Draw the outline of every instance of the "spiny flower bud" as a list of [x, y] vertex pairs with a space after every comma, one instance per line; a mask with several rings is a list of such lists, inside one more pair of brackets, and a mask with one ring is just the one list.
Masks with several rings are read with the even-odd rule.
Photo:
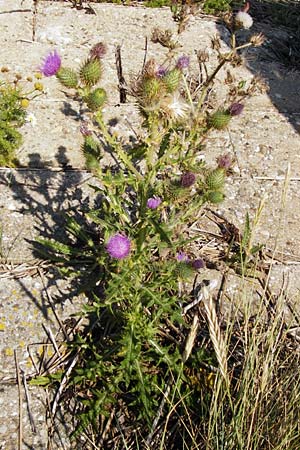
[[91, 154], [85, 154], [85, 163], [86, 169], [90, 171], [95, 174], [99, 171], [100, 165], [99, 160], [95, 155]]
[[84, 143], [83, 143], [82, 147], [82, 151], [84, 155], [85, 159], [85, 162], [87, 169], [93, 172], [97, 172], [99, 168], [99, 162], [101, 158], [100, 149], [99, 143], [98, 142], [94, 140], [92, 136], [88, 134], [89, 135], [85, 135]]
[[203, 50], [200, 50], [196, 52], [197, 58], [200, 63], [204, 63], [208, 61], [209, 59], [209, 55], [207, 51]]
[[91, 111], [96, 111], [101, 108], [104, 104], [107, 98], [106, 91], [102, 88], [97, 88], [86, 97], [84, 99], [89, 109], [93, 110]]
[[180, 182], [181, 182], [181, 186], [185, 188], [191, 187], [195, 182], [196, 181], [196, 177], [194, 173], [190, 172], [184, 172], [186, 173], [182, 174]]
[[96, 84], [100, 79], [102, 74], [102, 67], [101, 62], [97, 59], [91, 59], [86, 61], [80, 70], [80, 78], [83, 83], [87, 86], [92, 86]]
[[187, 192], [186, 189], [184, 189], [178, 181], [170, 181], [168, 185], [166, 185], [165, 190], [165, 194], [167, 198], [173, 201], [175, 201], [186, 197], [187, 196]]
[[225, 172], [223, 168], [218, 167], [210, 172], [207, 176], [205, 181], [208, 188], [213, 191], [221, 188], [224, 186], [225, 178]]
[[207, 198], [208, 201], [214, 204], [216, 204], [220, 203], [224, 200], [225, 196], [221, 191], [211, 191], [213, 192], [209, 192]]
[[85, 135], [85, 137], [84, 142], [82, 146], [82, 150], [84, 154], [90, 154], [90, 153], [94, 154], [98, 154], [100, 150], [99, 149], [99, 145], [97, 141], [89, 134], [87, 135]]
[[185, 262], [180, 262], [176, 265], [175, 270], [175, 275], [179, 278], [183, 280], [190, 278], [194, 276], [194, 272], [193, 268], [189, 263]]
[[59, 80], [62, 85], [68, 88], [76, 88], [78, 84], [78, 77], [75, 71], [69, 68], [67, 68], [61, 67], [56, 74], [57, 79]]
[[159, 97], [161, 91], [162, 85], [160, 80], [156, 78], [146, 78], [143, 82], [141, 89], [142, 91], [142, 97], [145, 99], [146, 103], [151, 102]]
[[179, 83], [181, 79], [182, 73], [181, 75], [181, 70], [177, 68], [174, 68], [174, 69], [170, 71], [163, 77], [163, 81], [166, 87], [167, 91], [167, 92], [171, 93], [175, 91], [178, 87]]
[[228, 124], [231, 118], [231, 116], [228, 111], [222, 109], [217, 111], [211, 115], [208, 119], [208, 123], [210, 127], [220, 130], [224, 129]]

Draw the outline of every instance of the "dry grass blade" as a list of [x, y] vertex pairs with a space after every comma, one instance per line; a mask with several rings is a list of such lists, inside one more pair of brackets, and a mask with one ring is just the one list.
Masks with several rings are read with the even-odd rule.
[[229, 380], [227, 366], [227, 356], [226, 345], [223, 337], [221, 331], [218, 321], [217, 315], [212, 296], [205, 286], [203, 289], [203, 302], [205, 309], [208, 323], [209, 331], [210, 335], [219, 365], [220, 371], [225, 381], [227, 386], [229, 386]]
[[23, 434], [23, 425], [22, 404], [22, 399], [21, 382], [20, 371], [18, 359], [16, 350], [14, 350], [14, 355], [16, 370], [16, 375], [18, 388], [19, 398], [19, 419], [18, 440], [18, 450], [22, 450]]
[[49, 268], [51, 264], [45, 261], [39, 261], [35, 262], [29, 263], [24, 262], [19, 264], [13, 263], [0, 264], [0, 278], [13, 278], [13, 279], [26, 277], [27, 276], [32, 276], [37, 273], [40, 268], [45, 269]]
[[186, 341], [185, 347], [182, 358], [184, 363], [187, 361], [192, 351], [196, 337], [199, 324], [199, 318], [197, 314], [196, 314], [193, 319], [193, 320], [189, 334]]
[[51, 411], [52, 416], [52, 420], [54, 418], [56, 413], [59, 400], [64, 389], [69, 379], [69, 377], [73, 369], [76, 364], [79, 357], [79, 353], [77, 353], [74, 357], [63, 377], [54, 399]]
[[36, 433], [36, 428], [34, 419], [33, 415], [31, 411], [30, 404], [30, 396], [27, 385], [26, 373], [21, 368], [22, 375], [22, 379], [25, 393], [27, 405], [28, 414], [32, 432], [35, 433]]

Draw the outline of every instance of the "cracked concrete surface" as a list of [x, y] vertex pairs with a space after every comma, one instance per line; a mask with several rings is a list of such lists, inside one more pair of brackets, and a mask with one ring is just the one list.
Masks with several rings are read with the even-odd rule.
[[[18, 156], [25, 168], [21, 170], [0, 169], [0, 207], [2, 234], [0, 285], [0, 352], [1, 356], [0, 387], [0, 450], [13, 450], [17, 448], [19, 424], [19, 392], [15, 380], [16, 375], [15, 350], [21, 367], [28, 375], [33, 369], [28, 347], [37, 355], [44, 351], [45, 331], [43, 324], [55, 333], [59, 328], [47, 295], [47, 289], [54, 296], [63, 291], [68, 292], [68, 285], [56, 283], [54, 274], [41, 267], [39, 273], [30, 242], [38, 236], [50, 236], [52, 231], [58, 232], [63, 225], [63, 213], [86, 207], [90, 200], [90, 174], [84, 171], [84, 163], [80, 148], [81, 138], [79, 130], [80, 120], [78, 105], [63, 92], [55, 79], [43, 79], [46, 94], [31, 102], [28, 111], [36, 116], [36, 124], [26, 123], [22, 129], [24, 140]], [[218, 210], [241, 228], [247, 211], [252, 218], [263, 197], [265, 205], [257, 232], [257, 239], [268, 247], [283, 251], [286, 263], [275, 266], [273, 274], [274, 282], [289, 276], [291, 295], [298, 306], [300, 247], [299, 243], [300, 199], [300, 141], [299, 137], [300, 117], [299, 95], [300, 91], [299, 74], [288, 72], [274, 62], [260, 61], [253, 63], [253, 57], [249, 58], [248, 66], [237, 69], [235, 73], [242, 79], [248, 80], [256, 73], [262, 73], [270, 87], [269, 93], [255, 96], [247, 101], [244, 114], [231, 122], [229, 130], [210, 134], [203, 157], [212, 162], [216, 156], [227, 151], [235, 155], [237, 162], [236, 172], [228, 179], [225, 201]], [[147, 56], [163, 61], [166, 51], [156, 44], [150, 43], [151, 30], [155, 25], [177, 31], [168, 8], [151, 9], [103, 4], [93, 4], [94, 16], [72, 8], [67, 2], [0, 0], [0, 25], [2, 46], [0, 60], [0, 66], [6, 66], [25, 77], [34, 73], [47, 53], [55, 48], [61, 55], [65, 65], [77, 68], [92, 46], [102, 40], [109, 48], [104, 60], [103, 85], [108, 92], [109, 100], [104, 112], [107, 119], [117, 117], [114, 131], [129, 137], [139, 122], [135, 105], [131, 102], [120, 106], [115, 65], [115, 45], [121, 45], [124, 75], [127, 80], [142, 67], [145, 51], [145, 37], [149, 38]], [[23, 449], [43, 450], [47, 449], [47, 429], [45, 421], [45, 395], [40, 389], [30, 387], [30, 408], [35, 419], [36, 433], [31, 430], [24, 390], [22, 389]], [[188, 54], [196, 62], [194, 51], [208, 48], [211, 36], [219, 32], [226, 42], [226, 30], [214, 21], [199, 16], [191, 18], [186, 30], [177, 38], [182, 46], [177, 54]], [[68, 299], [55, 307], [62, 321], [78, 310], [78, 303]], [[56, 449], [71, 448], [66, 431], [61, 442], [56, 444]], [[22, 263], [33, 267], [32, 272], [22, 271]], [[10, 272], [9, 268], [19, 267], [20, 273]], [[45, 286], [42, 281], [41, 272], [47, 281]], [[289, 179], [285, 188], [287, 169]]]

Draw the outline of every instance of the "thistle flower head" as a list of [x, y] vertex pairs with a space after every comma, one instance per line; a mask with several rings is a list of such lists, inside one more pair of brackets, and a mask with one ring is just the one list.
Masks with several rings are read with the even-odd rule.
[[229, 112], [231, 116], [236, 116], [242, 114], [242, 113], [244, 109], [244, 105], [240, 103], [233, 103], [229, 108]]
[[83, 122], [80, 127], [80, 133], [84, 136], [88, 136], [92, 135], [92, 131], [88, 129], [87, 123]]
[[177, 261], [180, 262], [188, 262], [189, 260], [189, 259], [186, 253], [182, 251], [179, 251], [176, 256]]
[[190, 107], [186, 102], [181, 96], [179, 92], [175, 92], [175, 93], [166, 97], [164, 103], [162, 104], [162, 108], [167, 115], [172, 119], [176, 120], [185, 118], [190, 108]]
[[217, 163], [219, 168], [224, 169], [226, 170], [231, 168], [233, 162], [232, 159], [231, 155], [228, 153], [221, 155], [217, 158]]
[[179, 57], [176, 64], [176, 67], [181, 70], [189, 67], [190, 62], [190, 58], [188, 56], [184, 55], [183, 55]]
[[159, 78], [160, 78], [164, 77], [167, 73], [167, 69], [163, 66], [159, 66], [156, 72], [156, 76]]
[[128, 237], [122, 234], [118, 233], [112, 236], [111, 236], [106, 245], [106, 249], [108, 253], [112, 258], [121, 259], [122, 259], [128, 256], [130, 252], [131, 244], [131, 243]]
[[242, 11], [240, 11], [236, 14], [235, 18], [235, 22], [237, 26], [241, 28], [248, 29], [253, 25], [253, 20], [251, 16], [246, 12]]
[[204, 263], [203, 259], [200, 258], [195, 260], [192, 263], [192, 267], [197, 270], [201, 269], [205, 267], [205, 263]]
[[254, 35], [250, 38], [250, 41], [254, 47], [256, 47], [260, 46], [264, 43], [265, 39], [265, 35], [264, 37], [263, 33], [259, 33]]
[[45, 76], [48, 77], [55, 75], [60, 68], [61, 66], [61, 59], [58, 53], [57, 53], [55, 49], [52, 53], [50, 52], [45, 58], [43, 64], [40, 68], [41, 73]]
[[194, 173], [190, 172], [186, 172], [182, 174], [180, 182], [182, 187], [186, 188], [190, 187], [195, 183], [196, 179], [196, 177]]
[[102, 59], [106, 53], [107, 52], [107, 48], [105, 44], [101, 42], [95, 44], [90, 51], [90, 54], [91, 58], [96, 59]]
[[160, 197], [155, 196], [150, 198], [147, 201], [147, 207], [151, 209], [155, 209], [160, 205], [162, 201]]

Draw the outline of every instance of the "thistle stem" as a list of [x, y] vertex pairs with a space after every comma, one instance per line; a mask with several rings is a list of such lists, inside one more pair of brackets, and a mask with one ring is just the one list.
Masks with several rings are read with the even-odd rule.
[[190, 90], [185, 76], [183, 75], [182, 74], [183, 84], [184, 82], [185, 92], [186, 92], [191, 108], [193, 114], [194, 112], [194, 104], [192, 99]]
[[134, 166], [120, 145], [116, 140], [108, 131], [105, 125], [103, 119], [102, 114], [103, 113], [99, 112], [96, 115], [96, 120], [103, 135], [108, 144], [116, 151], [117, 155], [119, 158], [123, 163], [128, 170], [129, 170], [136, 176], [138, 180], [142, 180], [142, 176]]

